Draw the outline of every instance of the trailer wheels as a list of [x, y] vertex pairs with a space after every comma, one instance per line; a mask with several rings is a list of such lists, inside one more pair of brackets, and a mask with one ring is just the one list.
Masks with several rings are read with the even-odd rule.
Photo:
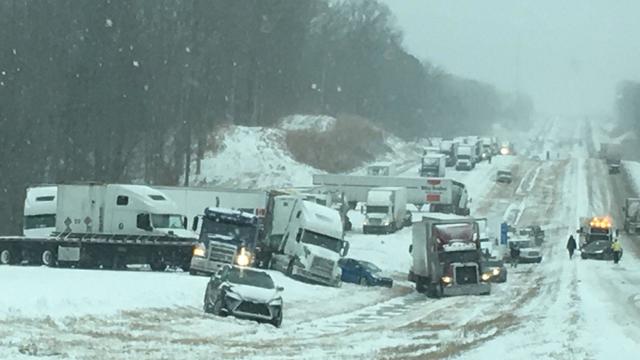
[[54, 267], [55, 265], [55, 257], [52, 250], [46, 249], [42, 252], [41, 257], [41, 263], [46, 266], [50, 267]]
[[0, 264], [5, 265], [7, 265], [12, 264], [13, 258], [13, 256], [10, 250], [8, 249], [3, 249], [0, 253]]

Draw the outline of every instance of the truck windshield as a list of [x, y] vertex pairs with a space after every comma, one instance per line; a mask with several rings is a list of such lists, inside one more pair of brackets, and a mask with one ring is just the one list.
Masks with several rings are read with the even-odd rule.
[[478, 262], [480, 258], [479, 252], [476, 250], [466, 250], [462, 251], [441, 252], [439, 257], [441, 262], [445, 267], [452, 263], [459, 262], [463, 263], [472, 262]]
[[427, 166], [433, 166], [438, 167], [439, 165], [439, 159], [437, 158], [426, 158], [424, 161], [424, 165]]
[[55, 214], [44, 214], [40, 215], [32, 215], [24, 217], [24, 229], [50, 228], [55, 227]]
[[314, 232], [313, 231], [305, 230], [303, 236], [301, 240], [304, 243], [319, 246], [337, 253], [341, 251], [343, 245], [343, 241], [339, 239], [330, 237], [325, 235]]
[[274, 284], [270, 276], [264, 272], [241, 269], [235, 268], [229, 272], [228, 276], [227, 281], [233, 284], [253, 286], [268, 289], [274, 289]]
[[470, 155], [460, 154], [458, 154], [457, 158], [460, 159], [470, 159]]
[[181, 215], [167, 214], [152, 214], [151, 217], [152, 226], [156, 228], [167, 229], [179, 229], [184, 228], [183, 223], [183, 218]]
[[219, 241], [221, 237], [229, 242], [237, 244], [244, 243], [248, 245], [253, 245], [255, 242], [257, 227], [250, 225], [241, 225], [233, 223], [218, 222], [204, 217], [200, 237], [200, 241], [204, 243], [207, 247], [210, 239], [217, 238]]
[[377, 213], [387, 214], [389, 210], [389, 207], [387, 206], [367, 206], [366, 209], [366, 211], [368, 214]]

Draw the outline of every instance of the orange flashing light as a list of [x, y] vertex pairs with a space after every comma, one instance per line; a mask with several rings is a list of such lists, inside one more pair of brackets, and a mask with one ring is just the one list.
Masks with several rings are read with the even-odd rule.
[[611, 218], [607, 216], [603, 217], [593, 217], [590, 222], [590, 227], [594, 228], [598, 228], [607, 229], [612, 227], [612, 225]]

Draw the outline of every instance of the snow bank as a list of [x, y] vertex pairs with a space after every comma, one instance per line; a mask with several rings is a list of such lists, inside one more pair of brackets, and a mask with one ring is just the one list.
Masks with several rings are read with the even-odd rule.
[[285, 130], [259, 127], [231, 126], [216, 139], [221, 145], [217, 153], [208, 152], [201, 164], [201, 174], [194, 176], [194, 183], [200, 185], [214, 184], [224, 186], [232, 186], [242, 188], [253, 188], [282, 187], [295, 185], [300, 186], [312, 185], [312, 174], [322, 172], [304, 164], [300, 163], [294, 160], [286, 148], [284, 139], [286, 134]]

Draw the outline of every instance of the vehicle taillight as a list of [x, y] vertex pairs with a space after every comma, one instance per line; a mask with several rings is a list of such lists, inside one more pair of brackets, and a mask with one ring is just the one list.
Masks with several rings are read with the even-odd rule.
[[427, 182], [428, 184], [433, 185], [438, 185], [442, 182], [441, 181], [440, 179], [428, 179]]
[[442, 197], [438, 194], [427, 194], [426, 201], [429, 202], [439, 202], [441, 198]]

